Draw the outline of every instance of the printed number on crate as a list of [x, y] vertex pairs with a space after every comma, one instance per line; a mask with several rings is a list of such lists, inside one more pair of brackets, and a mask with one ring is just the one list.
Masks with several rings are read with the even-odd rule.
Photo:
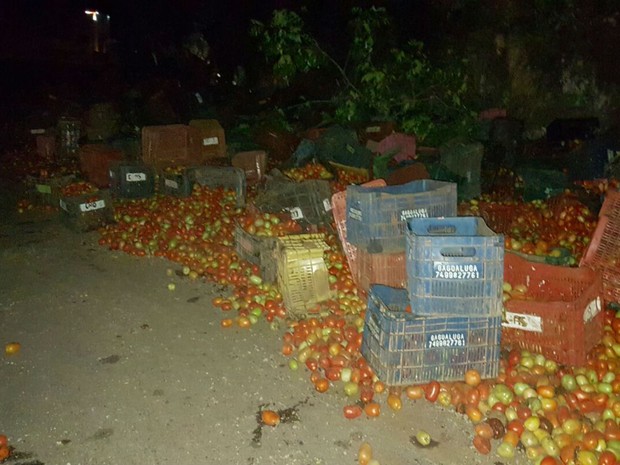
[[427, 348], [452, 347], [466, 347], [466, 335], [460, 331], [455, 333], [431, 334], [427, 336]]
[[480, 264], [450, 264], [442, 262], [434, 262], [434, 274], [435, 278], [446, 279], [455, 279], [459, 280], [472, 279], [480, 279], [482, 272]]
[[95, 201], [82, 204], [80, 204], [80, 210], [83, 212], [93, 211], [96, 210], [101, 209], [105, 207], [105, 200], [101, 200]]

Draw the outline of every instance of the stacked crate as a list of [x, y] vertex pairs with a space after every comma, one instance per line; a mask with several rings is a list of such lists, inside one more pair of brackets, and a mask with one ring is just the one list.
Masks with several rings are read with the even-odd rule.
[[352, 270], [353, 277], [359, 289], [367, 293], [371, 284], [382, 284], [399, 288], [406, 288], [405, 237], [407, 220], [414, 217], [456, 216], [457, 194], [456, 185], [452, 183], [424, 179], [397, 186], [348, 186], [346, 193], [346, 234], [348, 243], [355, 247], [355, 257], [356, 265]]
[[477, 369], [483, 378], [494, 378], [499, 372], [501, 330], [504, 245], [502, 236], [495, 233], [479, 218], [449, 216], [441, 218], [412, 218], [407, 221], [406, 244], [407, 290], [374, 285], [370, 288], [362, 348], [362, 352], [380, 379], [390, 385], [425, 383], [433, 380], [442, 381], [463, 380], [466, 370]]

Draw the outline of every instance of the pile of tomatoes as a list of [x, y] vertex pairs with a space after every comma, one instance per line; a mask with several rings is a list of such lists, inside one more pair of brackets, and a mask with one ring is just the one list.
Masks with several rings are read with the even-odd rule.
[[290, 215], [275, 213], [248, 212], [238, 219], [240, 225], [249, 234], [261, 237], [281, 237], [287, 235], [301, 233], [303, 229], [299, 223], [292, 219]]
[[573, 259], [571, 264], [576, 264], [585, 251], [596, 228], [597, 218], [592, 211], [568, 192], [562, 195], [546, 201], [536, 200], [529, 202], [508, 201], [504, 202], [497, 202], [486, 199], [472, 200], [459, 206], [459, 214], [482, 216], [493, 230], [504, 235], [507, 249], [527, 254], [542, 256], [554, 256], [561, 249], [567, 250]]
[[[482, 454], [494, 453], [508, 461], [520, 447], [534, 464], [610, 465], [617, 463], [620, 451], [620, 318], [608, 309], [604, 337], [584, 368], [560, 366], [538, 354], [513, 350], [501, 361], [499, 377], [483, 381], [476, 370], [467, 371], [462, 381], [450, 382], [433, 381], [420, 385], [389, 387], [379, 380], [360, 352], [366, 307], [365, 301], [359, 294], [336, 236], [327, 235], [328, 248], [324, 256], [335, 298], [320, 304], [312, 317], [290, 320], [277, 285], [263, 281], [259, 267], [239, 258], [234, 250], [234, 228], [238, 223], [249, 233], [268, 236], [300, 232], [298, 225], [279, 215], [250, 212], [236, 208], [235, 192], [196, 186], [189, 198], [162, 197], [122, 202], [116, 208], [117, 223], [101, 229], [100, 245], [133, 254], [164, 257], [183, 266], [183, 273], [194, 279], [202, 277], [231, 287], [230, 295], [215, 298], [212, 303], [223, 312], [222, 327], [249, 328], [262, 319], [274, 324], [276, 319], [286, 321], [281, 350], [291, 370], [305, 370], [313, 389], [318, 393], [339, 392], [343, 399], [342, 415], [348, 419], [380, 416], [383, 408], [395, 413], [404, 410], [408, 403], [426, 400], [465, 415], [472, 422], [472, 446]], [[565, 201], [506, 204], [513, 213], [509, 226], [509, 243], [521, 241], [520, 251], [545, 254], [557, 246], [568, 247], [576, 254], [586, 245], [593, 222], [592, 214], [577, 203]], [[472, 203], [467, 207], [476, 214], [484, 205]], [[264, 419], [265, 424], [278, 425], [276, 416]]]
[[300, 182], [304, 180], [315, 179], [329, 180], [333, 178], [333, 174], [323, 165], [320, 163], [311, 162], [301, 167], [292, 168], [284, 171], [284, 175], [297, 182]]

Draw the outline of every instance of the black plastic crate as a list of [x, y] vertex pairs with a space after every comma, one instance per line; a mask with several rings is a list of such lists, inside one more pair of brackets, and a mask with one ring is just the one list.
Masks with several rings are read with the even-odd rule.
[[110, 190], [113, 195], [120, 198], [134, 199], [139, 198], [147, 198], [153, 196], [155, 192], [155, 174], [154, 169], [145, 165], [121, 163], [112, 166], [109, 171], [110, 181]]
[[95, 230], [110, 223], [114, 222], [114, 210], [111, 196], [109, 190], [100, 190], [94, 193], [68, 197], [62, 197], [59, 201], [59, 205], [61, 209], [64, 224], [75, 231], [80, 232], [86, 232]]

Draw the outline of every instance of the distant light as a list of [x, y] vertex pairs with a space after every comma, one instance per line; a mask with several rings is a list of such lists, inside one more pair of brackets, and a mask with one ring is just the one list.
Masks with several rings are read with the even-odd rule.
[[87, 10], [86, 9], [85, 14], [92, 16], [92, 20], [96, 22], [97, 22], [98, 15], [101, 14], [97, 11], [93, 11]]

